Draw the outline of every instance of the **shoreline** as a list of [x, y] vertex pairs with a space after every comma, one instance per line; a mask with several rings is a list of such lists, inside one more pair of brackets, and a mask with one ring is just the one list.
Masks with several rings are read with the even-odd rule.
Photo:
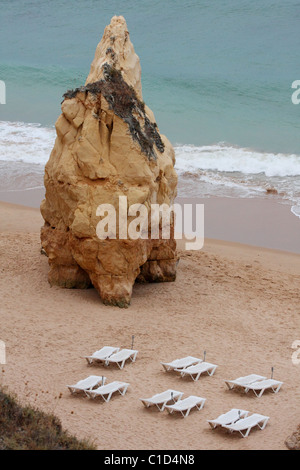
[[[244, 259], [245, 263], [249, 261], [249, 259], [262, 256], [274, 269], [280, 269], [282, 259], [290, 259], [292, 262], [289, 266], [292, 274], [300, 275], [300, 253], [277, 249], [259, 246], [227, 240], [205, 237], [203, 248], [200, 250], [190, 251], [191, 254], [203, 251], [212, 252], [225, 254], [229, 258], [237, 260]], [[29, 234], [30, 233], [39, 233], [43, 223], [43, 219], [38, 208], [0, 201], [0, 234], [21, 233]], [[185, 251], [185, 239], [177, 240], [177, 247], [180, 252]], [[245, 249], [248, 255], [245, 258]]]
[[204, 204], [204, 228], [205, 238], [220, 240], [276, 250], [290, 252], [300, 254], [300, 219], [293, 214], [290, 209], [291, 205], [281, 203], [271, 198], [231, 198], [211, 197], [209, 198], [196, 198], [192, 200], [188, 198], [178, 198], [179, 202], [183, 203], [192, 201], [200, 204]]
[[[232, 198], [220, 197], [200, 198], [178, 197], [174, 201], [182, 205], [187, 204], [204, 204], [204, 240], [219, 240], [270, 249], [300, 254], [300, 219], [290, 212], [291, 205], [279, 202], [271, 197], [261, 198]], [[40, 203], [44, 197], [44, 187], [30, 190], [0, 192], [0, 203], [8, 203], [39, 210]]]

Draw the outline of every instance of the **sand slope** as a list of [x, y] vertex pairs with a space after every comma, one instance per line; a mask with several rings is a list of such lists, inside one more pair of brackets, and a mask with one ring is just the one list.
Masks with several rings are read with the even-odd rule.
[[[1, 321], [0, 337], [6, 344], [7, 364], [2, 367], [0, 381], [25, 401], [57, 414], [64, 426], [81, 438], [90, 437], [101, 449], [285, 449], [284, 439], [294, 431], [299, 423], [300, 366], [293, 365], [291, 344], [300, 336], [299, 286], [300, 282], [300, 256], [228, 243], [207, 241], [201, 252], [181, 252], [177, 282], [165, 284], [135, 285], [131, 307], [124, 310], [103, 305], [94, 289], [79, 291], [50, 287], [47, 281], [48, 264], [46, 257], [40, 254], [39, 229], [42, 221], [38, 211], [1, 203], [0, 233], [1, 289], [0, 317]], [[139, 400], [168, 388], [207, 398], [203, 411], [193, 412], [185, 419], [145, 409]], [[238, 407], [270, 416], [270, 421], [264, 431], [254, 430], [247, 439], [210, 429], [206, 421], [233, 407]], [[65, 386], [91, 374], [106, 375], [107, 381], [118, 380], [129, 382], [130, 386], [125, 397], [116, 396], [108, 403], [72, 397]], [[275, 378], [284, 382], [283, 389], [276, 395], [267, 392], [260, 398], [227, 390], [223, 380], [253, 373], [269, 376], [271, 366], [275, 367]], [[202, 376], [197, 383], [163, 371], [160, 362], [188, 355], [201, 356], [207, 351], [206, 360], [219, 366], [213, 377]], [[99, 366], [89, 367], [81, 356], [91, 353], [105, 345], [131, 348], [131, 335], [135, 335], [134, 348], [139, 350], [137, 361], [120, 370], [113, 366], [106, 368]]]

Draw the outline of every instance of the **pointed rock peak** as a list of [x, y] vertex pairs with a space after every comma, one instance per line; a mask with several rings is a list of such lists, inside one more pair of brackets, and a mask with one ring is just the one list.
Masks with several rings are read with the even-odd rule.
[[126, 22], [123, 16], [115, 16], [111, 19], [111, 23], [105, 28], [103, 36], [96, 49], [95, 56], [91, 66], [90, 72], [86, 81], [86, 85], [100, 80], [104, 78], [105, 69], [103, 70], [104, 63], [118, 70], [121, 71], [122, 76], [129, 86], [133, 87], [138, 98], [142, 101], [141, 70], [139, 58], [135, 52], [132, 42], [130, 41], [129, 34]]

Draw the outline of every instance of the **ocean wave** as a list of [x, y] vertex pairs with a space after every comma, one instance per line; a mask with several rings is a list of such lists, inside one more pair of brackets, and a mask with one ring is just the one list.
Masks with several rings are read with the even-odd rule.
[[239, 147], [223, 143], [197, 147], [192, 145], [175, 145], [176, 167], [179, 177], [181, 195], [203, 197], [213, 196], [247, 198], [258, 197], [271, 197], [280, 202], [290, 204], [292, 213], [300, 218], [300, 156], [292, 154], [273, 154]]
[[[293, 154], [275, 154], [239, 147], [225, 143], [220, 143], [212, 145], [200, 146], [175, 144], [176, 166], [179, 177], [179, 195], [201, 197], [219, 196], [226, 197], [264, 197], [268, 196], [287, 201], [291, 204], [293, 214], [300, 218], [300, 156]], [[44, 127], [38, 123], [10, 122], [0, 121], [0, 185], [2, 190], [28, 189], [42, 186], [44, 167], [48, 160], [55, 141], [56, 133], [54, 127]]]
[[254, 175], [263, 174], [268, 177], [300, 176], [300, 155], [290, 154], [277, 154], [257, 151], [250, 149], [237, 147], [223, 143], [213, 145], [206, 146], [178, 145], [175, 146], [176, 161], [176, 168], [179, 173], [189, 172], [198, 173], [199, 171], [208, 170], [225, 173], [230, 173], [239, 172], [247, 175], [251, 174]]
[[0, 121], [0, 160], [10, 162], [18, 162], [45, 165], [48, 159], [55, 140], [55, 129], [44, 127], [37, 123], [14, 122]]
[[[200, 172], [211, 171], [225, 174], [238, 172], [247, 175], [256, 175], [263, 174], [268, 177], [300, 176], [300, 155], [292, 154], [273, 153], [261, 152], [224, 143], [212, 144], [214, 145], [198, 146], [183, 144], [175, 144], [176, 168], [179, 174], [189, 173], [197, 176]], [[37, 123], [12, 122], [0, 121], [0, 161], [18, 161], [29, 163], [46, 164], [55, 140], [55, 127], [44, 127]]]

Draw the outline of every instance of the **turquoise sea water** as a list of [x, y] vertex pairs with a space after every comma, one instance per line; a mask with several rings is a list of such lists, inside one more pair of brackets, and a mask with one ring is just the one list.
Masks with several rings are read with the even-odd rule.
[[[161, 132], [167, 135], [176, 148], [179, 172], [190, 189], [192, 183], [199, 195], [222, 191], [226, 195], [251, 195], [253, 191], [263, 191], [268, 187], [274, 187], [294, 203], [294, 213], [300, 213], [300, 106], [292, 103], [292, 82], [300, 79], [300, 2], [295, 0], [262, 0], [254, 2], [247, 0], [166, 0], [162, 1], [122, 0], [54, 0], [50, 1], [1, 0], [0, 59], [0, 79], [6, 83], [6, 105], [0, 104], [0, 180], [3, 189], [16, 186], [6, 162], [23, 162], [16, 173], [21, 176], [25, 165], [32, 164], [30, 172], [35, 173], [35, 165], [43, 166], [48, 157], [54, 137], [50, 132], [60, 112], [60, 104], [64, 91], [84, 84], [98, 43], [106, 26], [113, 15], [123, 15], [126, 19], [131, 39], [141, 62], [143, 98], [154, 112]], [[23, 183], [30, 186], [33, 182], [23, 178]], [[36, 172], [36, 185], [40, 180], [40, 174]], [[41, 127], [27, 125], [37, 122]]]

